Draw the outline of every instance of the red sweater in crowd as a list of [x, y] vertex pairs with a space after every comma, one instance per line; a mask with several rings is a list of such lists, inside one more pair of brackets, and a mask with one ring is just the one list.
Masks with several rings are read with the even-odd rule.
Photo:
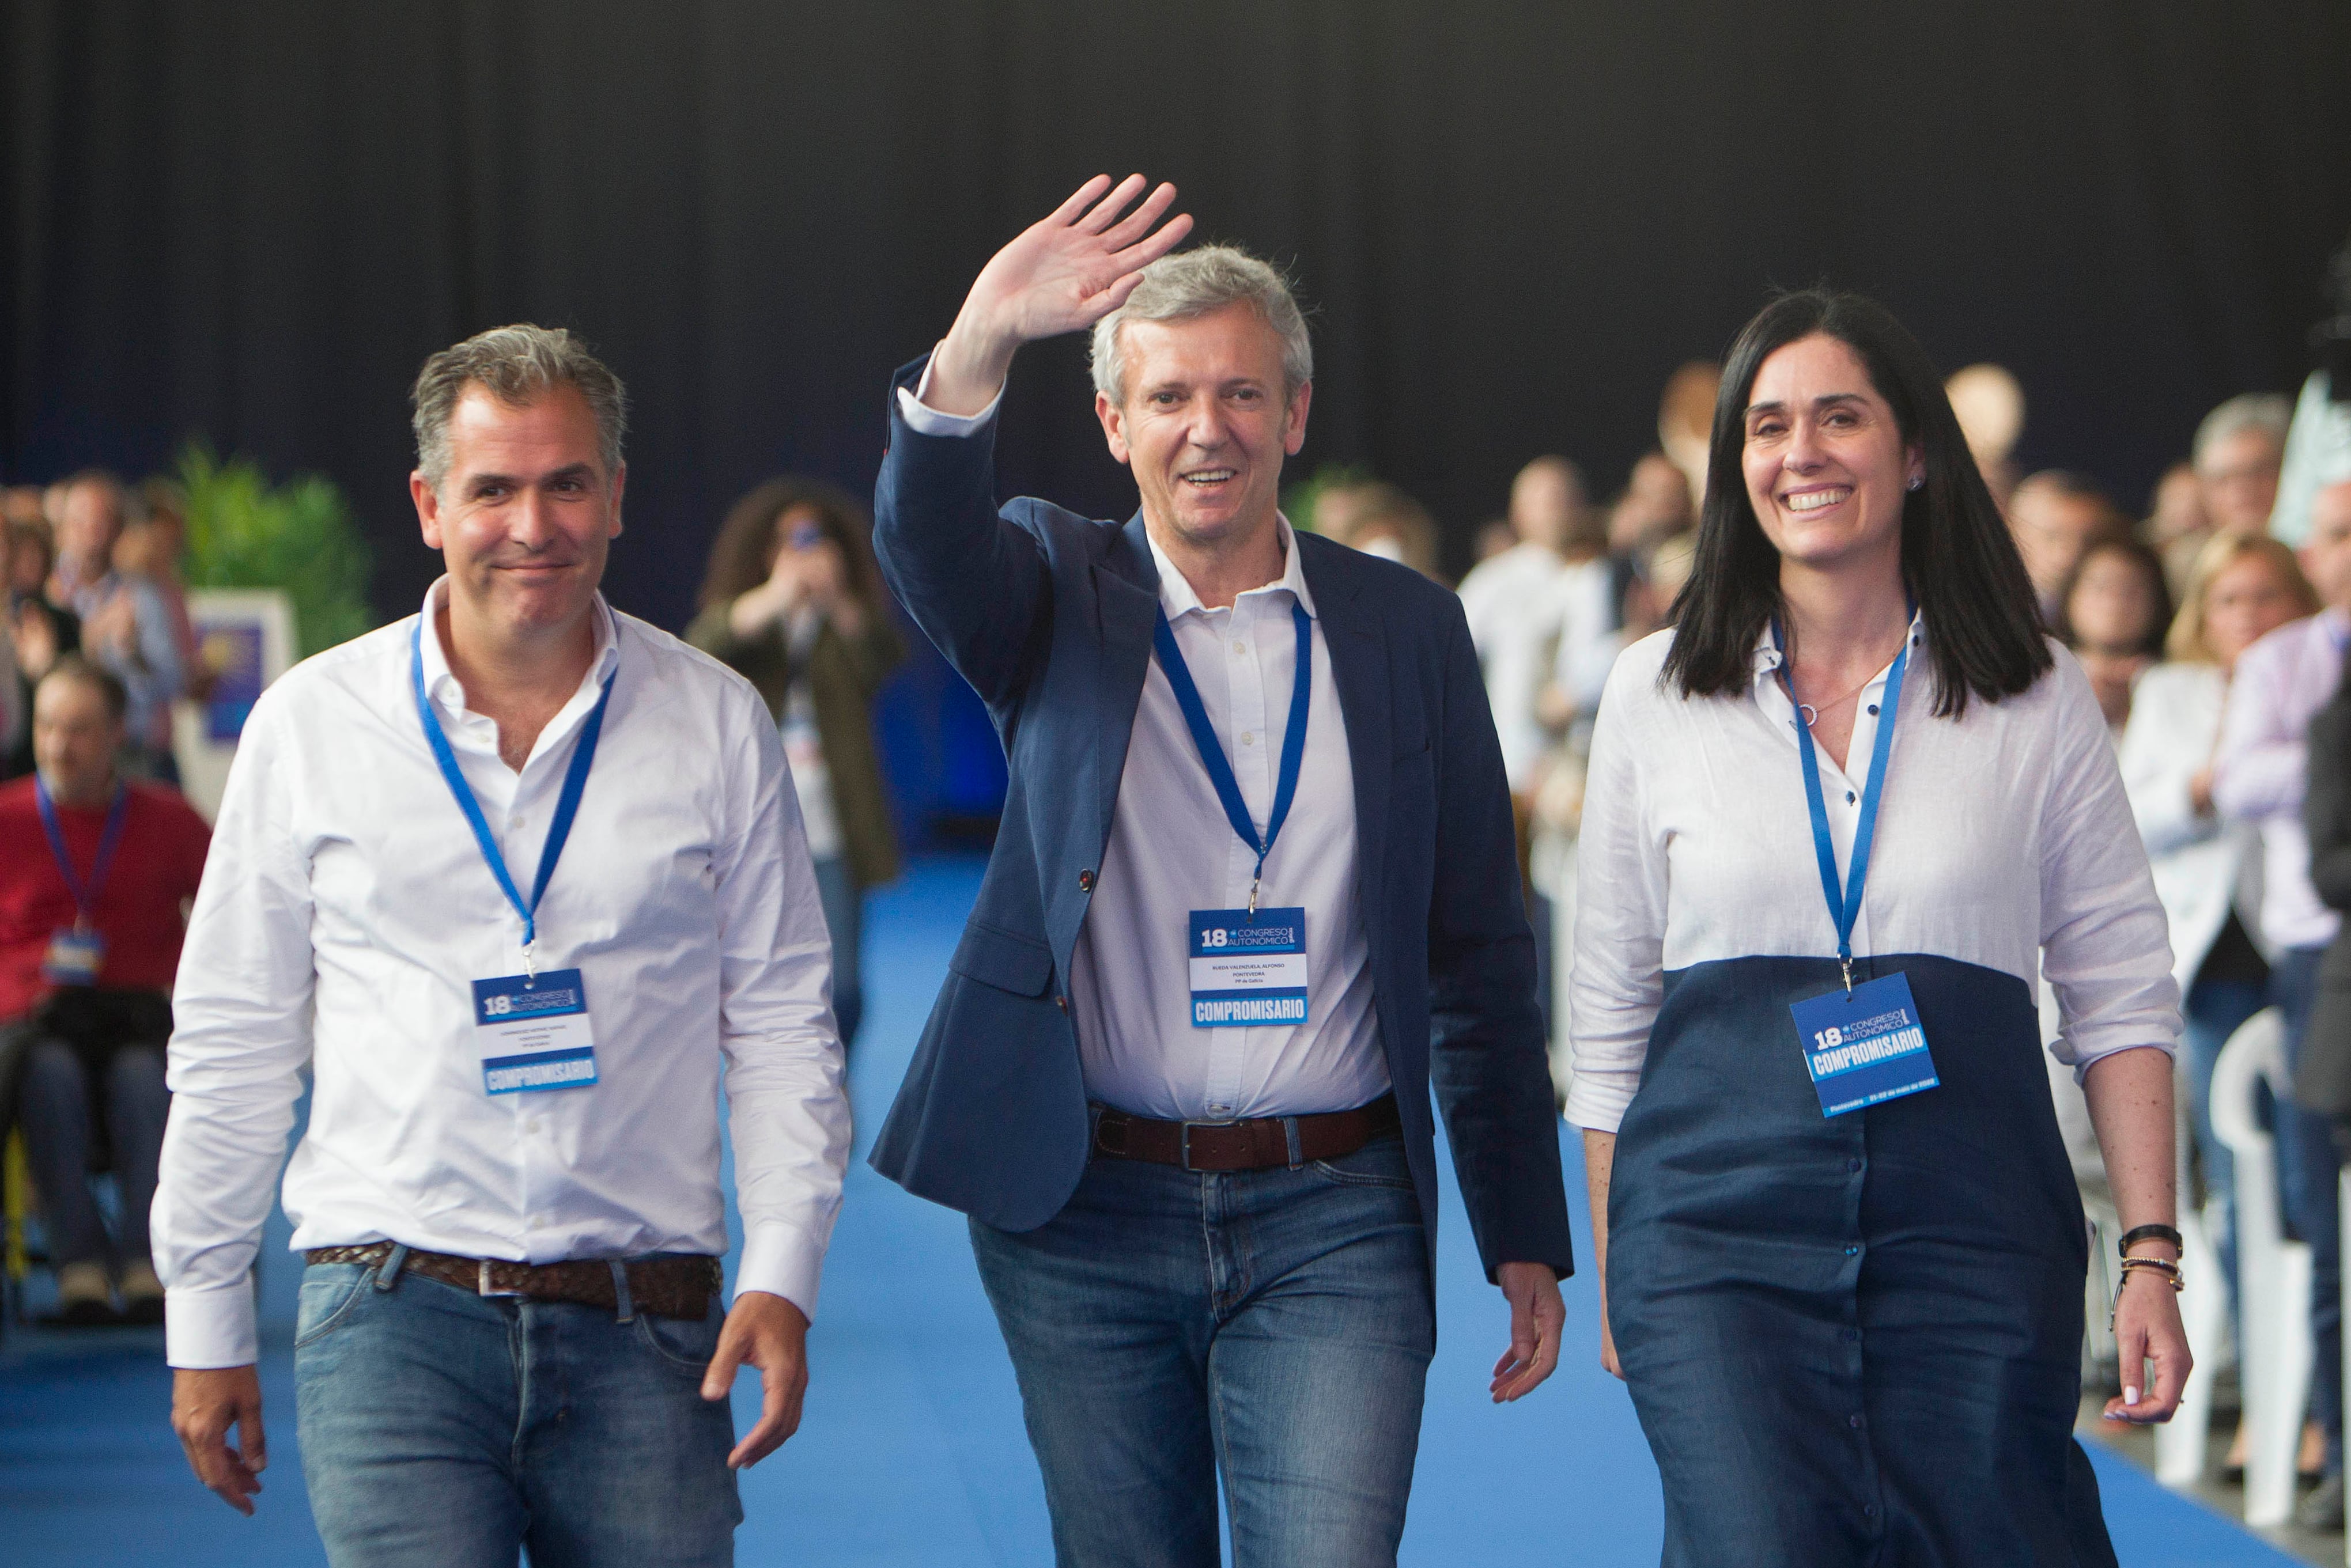
[[[92, 924], [105, 942], [100, 986], [171, 991], [184, 932], [183, 904], [196, 894], [209, 843], [209, 828], [176, 791], [132, 782], [121, 838], [92, 912]], [[0, 784], [0, 1021], [26, 1013], [55, 989], [41, 973], [53, 934], [76, 923], [76, 904], [58, 868], [41, 820], [34, 777]], [[88, 882], [106, 822], [108, 808], [78, 809], [59, 805], [57, 816], [78, 877]]]

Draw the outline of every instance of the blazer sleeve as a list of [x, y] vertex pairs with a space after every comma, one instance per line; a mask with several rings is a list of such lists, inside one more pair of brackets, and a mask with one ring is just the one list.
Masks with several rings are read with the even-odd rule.
[[1445, 632], [1441, 731], [1437, 736], [1437, 827], [1428, 936], [1432, 1077], [1475, 1240], [1489, 1280], [1504, 1262], [1543, 1262], [1564, 1279], [1573, 1269], [1553, 1096], [1537, 1000], [1534, 942], [1523, 909], [1512, 815], [1499, 743], [1463, 612], [1455, 602]]
[[2309, 838], [2311, 879], [2321, 898], [2335, 909], [2351, 909], [2351, 710], [2339, 696], [2322, 708], [2310, 723], [2307, 742], [2309, 771], [2303, 815]]
[[907, 423], [899, 407], [896, 389], [917, 387], [928, 356], [900, 369], [893, 380], [889, 413], [889, 442], [876, 485], [874, 546], [884, 580], [910, 618], [994, 711], [1016, 702], [1027, 681], [1038, 645], [1034, 631], [1050, 607], [1050, 582], [1042, 547], [1034, 535], [999, 514], [994, 496], [993, 419], [970, 436], [923, 434]]

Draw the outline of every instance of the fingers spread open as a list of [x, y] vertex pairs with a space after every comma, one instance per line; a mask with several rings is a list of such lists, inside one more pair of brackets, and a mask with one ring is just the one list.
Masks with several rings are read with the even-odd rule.
[[1130, 213], [1102, 232], [1102, 236], [1106, 247], [1114, 250], [1129, 244], [1146, 233], [1173, 202], [1177, 192], [1173, 183], [1163, 182], [1151, 191], [1147, 198]]
[[1074, 223], [1111, 185], [1111, 177], [1106, 174], [1099, 174], [1088, 180], [1058, 207], [1048, 221], [1066, 226]]
[[1122, 181], [1073, 225], [1083, 233], [1098, 234], [1110, 227], [1123, 211], [1147, 185], [1143, 174], [1134, 173]]
[[1136, 271], [1170, 252], [1186, 237], [1194, 227], [1194, 220], [1189, 213], [1180, 213], [1165, 222], [1157, 231], [1113, 254], [1110, 258], [1112, 265]]

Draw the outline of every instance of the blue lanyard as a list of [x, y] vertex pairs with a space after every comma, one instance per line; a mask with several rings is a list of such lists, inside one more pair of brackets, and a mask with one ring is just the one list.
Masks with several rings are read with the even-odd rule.
[[535, 979], [535, 914], [568, 839], [592, 763], [615, 677], [607, 676], [599, 699], [582, 726], [561, 789], [539, 861], [529, 903], [523, 901], [476, 797], [464, 775], [444, 731], [425, 691], [421, 647], [423, 618], [421, 615], [413, 637], [412, 683], [422, 726], [445, 781], [472, 829], [483, 857], [524, 926], [523, 950], [527, 973]]
[[1293, 598], [1292, 611], [1297, 649], [1292, 694], [1271, 814], [1263, 836], [1258, 834], [1234, 773], [1210, 721], [1162, 607], [1155, 609], [1154, 646], [1230, 825], [1257, 857], [1248, 909], [1254, 915], [1264, 863], [1290, 810], [1299, 779], [1307, 729], [1311, 681], [1311, 618]]
[[[1829, 823], [1813, 738], [1799, 711], [1796, 722], [1801, 763], [1822, 886], [1838, 937], [1838, 953], [1847, 993], [1853, 989], [1851, 935], [1862, 908], [1865, 879], [1909, 646], [1909, 632], [1906, 629], [1903, 647], [1888, 670], [1867, 778], [1863, 792], [1847, 878], [1841, 892]], [[1793, 692], [1783, 657], [1779, 676], [1793, 704]], [[1776, 618], [1771, 625], [1775, 650], [1784, 647]]]
[[36, 774], [36, 789], [39, 814], [57, 867], [77, 908], [77, 929], [89, 929], [91, 910], [106, 880], [127, 819], [128, 786], [118, 782], [87, 885], [82, 882], [72, 863], [47, 781]]

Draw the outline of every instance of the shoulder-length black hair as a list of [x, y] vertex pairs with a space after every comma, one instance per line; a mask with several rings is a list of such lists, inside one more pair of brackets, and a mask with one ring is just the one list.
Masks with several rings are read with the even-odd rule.
[[1752, 680], [1753, 649], [1781, 608], [1780, 558], [1755, 516], [1743, 475], [1744, 417], [1760, 367], [1778, 348], [1817, 333], [1834, 337], [1852, 349], [1895, 415], [1903, 440], [1923, 452], [1924, 485], [1905, 496], [1900, 544], [1903, 576], [1926, 621], [1938, 716], [1959, 716], [1972, 695], [1991, 702], [2027, 690], [2053, 666], [2031, 583], [2007, 526], [1966, 446], [1940, 380], [1921, 345], [1880, 304], [1858, 295], [1815, 287], [1773, 298], [1741, 331], [1729, 353], [1715, 409], [1707, 482], [1691, 575], [1673, 607], [1677, 629], [1662, 672], [1687, 697], [1740, 691]]

